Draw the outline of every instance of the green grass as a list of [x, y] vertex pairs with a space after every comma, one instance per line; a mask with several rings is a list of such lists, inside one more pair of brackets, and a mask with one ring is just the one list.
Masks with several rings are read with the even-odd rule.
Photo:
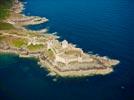
[[43, 49], [44, 46], [40, 44], [38, 45], [31, 45], [33, 44], [29, 45], [28, 48], [27, 46], [28, 50], [33, 51], [38, 51], [42, 49]]
[[0, 20], [6, 19], [10, 14], [10, 10], [9, 10], [12, 6], [12, 4], [14, 0], [0, 0]]
[[10, 14], [8, 9], [6, 9], [2, 7], [0, 7], [0, 20], [6, 19]]
[[0, 0], [0, 30], [8, 30], [13, 28], [13, 26], [11, 24], [2, 22], [3, 20], [7, 18], [10, 14], [10, 9], [12, 6], [14, 0]]
[[27, 43], [26, 39], [21, 39], [17, 38], [19, 39], [13, 39], [11, 42], [12, 46], [17, 47], [15, 48], [20, 48], [26, 45]]
[[0, 22], [0, 30], [7, 30], [14, 29], [14, 26], [11, 24], [3, 22]]
[[5, 39], [5, 36], [0, 36], [0, 42]]

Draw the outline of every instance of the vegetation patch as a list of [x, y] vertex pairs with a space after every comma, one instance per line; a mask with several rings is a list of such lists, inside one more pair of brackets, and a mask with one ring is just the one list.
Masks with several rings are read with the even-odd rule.
[[12, 4], [14, 0], [0, 0], [0, 20], [6, 19], [10, 14], [10, 9], [12, 6]]
[[3, 22], [0, 22], [0, 30], [7, 30], [14, 29], [14, 26], [11, 24]]
[[3, 41], [5, 38], [5, 36], [0, 36], [0, 41]]
[[27, 47], [29, 49], [27, 50], [34, 51], [41, 51], [39, 50], [43, 49], [44, 46], [41, 44], [34, 45], [32, 44]]
[[15, 47], [19, 48], [23, 47], [27, 45], [27, 43], [26, 39], [20, 38], [15, 38], [17, 39], [13, 39], [11, 40], [11, 44]]

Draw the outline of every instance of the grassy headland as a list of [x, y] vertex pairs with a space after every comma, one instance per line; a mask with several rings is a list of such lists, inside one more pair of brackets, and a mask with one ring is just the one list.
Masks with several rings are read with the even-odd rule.
[[20, 57], [33, 57], [38, 58], [39, 61], [42, 66], [42, 67], [46, 68], [50, 71], [52, 75], [57, 75], [65, 77], [67, 76], [70, 77], [75, 77], [91, 75], [104, 75], [112, 72], [113, 70], [113, 66], [117, 65], [119, 62], [118, 60], [110, 59], [106, 57], [102, 57], [95, 55], [84, 53], [82, 49], [76, 47], [65, 40], [61, 42], [56, 39], [58, 38], [53, 35], [46, 33], [48, 32], [36, 31], [28, 30], [22, 26], [41, 24], [48, 21], [48, 19], [35, 16], [24, 16], [20, 13], [23, 9], [23, 4], [20, 2], [12, 0], [0, 0], [0, 52], [6, 52], [15, 53], [20, 55]]

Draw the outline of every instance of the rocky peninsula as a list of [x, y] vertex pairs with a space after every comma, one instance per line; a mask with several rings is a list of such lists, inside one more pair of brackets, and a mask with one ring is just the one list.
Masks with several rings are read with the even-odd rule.
[[81, 49], [70, 43], [69, 44], [67, 40], [61, 41], [59, 41], [57, 36], [52, 34], [48, 34], [47, 29], [43, 29], [39, 31], [34, 31], [26, 29], [24, 26], [31, 25], [39, 24], [47, 22], [48, 20], [47, 18], [43, 18], [36, 16], [26, 16], [22, 14], [21, 13], [24, 7], [23, 8], [23, 3], [17, 0], [14, 0], [13, 5], [13, 6], [10, 10], [10, 16], [2, 21], [5, 23], [12, 25], [12, 28], [8, 29], [1, 29], [0, 32], [0, 52], [10, 53], [14, 53], [19, 55], [21, 57], [33, 57], [37, 58], [41, 67], [45, 68], [49, 71], [51, 75], [57, 75], [63, 77], [78, 77], [85, 76], [100, 75], [104, 75], [112, 72], [115, 65], [119, 64], [119, 60], [111, 59], [107, 57], [102, 57], [97, 55], [86, 53]]

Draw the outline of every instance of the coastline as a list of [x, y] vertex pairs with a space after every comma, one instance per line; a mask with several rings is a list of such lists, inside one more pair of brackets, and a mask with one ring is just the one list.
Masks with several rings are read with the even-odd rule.
[[10, 50], [6, 50], [8, 51], [2, 50], [0, 48], [0, 53], [10, 54], [14, 54], [19, 56], [21, 58], [33, 58], [38, 60], [38, 64], [39, 64], [41, 68], [44, 68], [48, 70], [49, 71], [49, 75], [54, 76], [71, 77], [69, 78], [73, 77], [77, 77], [90, 76], [99, 75], [97, 74], [102, 75], [109, 74], [114, 70], [110, 68], [105, 69], [101, 69], [101, 71], [98, 71], [93, 69], [89, 71], [90, 70], [85, 71], [87, 70], [81, 71], [83, 70], [79, 71], [76, 71], [62, 72], [59, 71], [52, 67], [54, 66], [51, 65], [47, 62], [37, 57], [28, 55], [27, 56], [21, 55], [16, 51]]
[[[17, 49], [15, 50], [10, 50], [12, 49], [7, 50], [1, 49], [0, 52], [10, 53], [14, 53], [18, 55], [20, 56], [18, 57], [34, 57], [38, 59], [41, 66], [42, 67], [46, 69], [55, 76], [56, 75], [63, 77], [77, 77], [88, 76], [99, 75], [103, 75], [111, 73], [113, 70], [113, 68], [111, 68], [119, 63], [119, 61], [117, 60], [111, 60], [108, 58], [104, 58], [97, 56], [90, 55], [92, 56], [89, 56], [93, 58], [93, 59], [101, 64], [103, 61], [103, 60], [108, 62], [108, 64], [103, 64], [108, 66], [104, 66], [104, 69], [101, 67], [97, 69], [93, 68], [89, 69], [90, 70], [81, 69], [81, 67], [77, 69], [77, 68], [74, 70], [72, 69], [68, 71], [65, 71], [64, 68], [62, 72], [62, 67], [56, 66], [59, 64], [55, 65], [56, 64], [51, 62], [54, 60], [51, 60], [45, 56], [44, 54], [42, 58], [42, 53], [37, 53], [42, 51], [39, 51], [35, 54], [24, 54], [24, 56], [22, 51]], [[24, 6], [22, 2], [19, 2], [18, 5], [19, 6], [16, 13], [16, 16], [11, 16], [9, 19], [11, 20], [7, 20], [7, 22], [13, 24], [16, 28], [20, 28], [21, 29], [30, 32], [30, 31], [34, 32], [31, 30], [29, 30], [23, 27], [23, 26], [39, 24], [43, 23], [48, 21], [49, 20], [45, 18], [41, 18], [37, 16], [26, 16], [23, 14], [21, 14], [21, 11], [25, 8], [23, 8]], [[88, 54], [83, 53], [83, 51], [81, 49], [77, 48], [71, 44], [67, 44], [66, 40], [65, 42], [64, 40], [64, 44], [69, 45], [69, 47], [77, 50], [74, 53], [77, 51], [78, 51], [82, 52], [82, 56], [85, 57], [89, 57]], [[60, 42], [56, 40], [56, 36], [52, 35], [50, 35], [54, 37], [53, 38], [54, 42], [57, 42], [59, 44]], [[43, 35], [41, 30], [41, 32], [34, 31], [35, 33]], [[18, 19], [17, 20], [13, 20], [17, 15]], [[81, 61], [81, 58], [78, 58], [79, 61]], [[55, 52], [53, 48], [52, 50], [54, 52]], [[86, 61], [89, 63], [91, 61]], [[88, 67], [83, 66], [86, 68]], [[32, 53], [29, 51], [28, 51], [28, 52]], [[19, 18], [21, 18], [22, 16], [22, 19]], [[98, 63], [97, 66], [98, 68]], [[73, 66], [69, 67], [70, 68]], [[33, 39], [32, 41], [34, 41]], [[49, 40], [48, 42], [50, 42]], [[89, 60], [89, 58], [87, 59]], [[19, 14], [19, 17], [18, 16]], [[84, 66], [84, 63], [83, 64]]]
[[90, 70], [90, 72], [88, 71], [79, 71], [81, 72], [76, 71], [64, 72], [60, 72], [54, 69], [52, 65], [51, 65], [47, 62], [43, 61], [42, 59], [31, 56], [28, 55], [28, 56], [21, 55], [17, 52], [16, 51], [8, 50], [7, 51], [3, 50], [0, 49], [0, 53], [4, 54], [2, 53], [9, 54], [13, 54], [17, 55], [21, 58], [31, 58], [38, 59], [39, 60], [38, 64], [39, 64], [41, 68], [45, 68], [51, 73], [48, 75], [54, 76], [58, 76], [56, 75], [60, 76], [59, 75], [63, 77], [78, 77], [89, 76], [93, 76], [99, 74], [103, 75], [111, 73], [113, 70], [109, 68], [109, 69], [106, 70], [106, 69], [100, 71], [102, 72], [94, 70]]

